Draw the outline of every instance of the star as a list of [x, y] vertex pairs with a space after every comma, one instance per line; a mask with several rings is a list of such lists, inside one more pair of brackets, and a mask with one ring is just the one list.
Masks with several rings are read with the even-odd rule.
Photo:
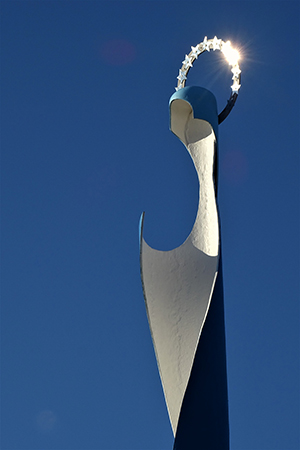
[[218, 49], [219, 51], [220, 49], [221, 39], [219, 39], [215, 36], [212, 42], [213, 48], [214, 51]]
[[175, 89], [177, 91], [185, 87], [184, 84], [184, 82], [178, 82], [177, 88], [176, 86]]
[[196, 58], [197, 59], [199, 54], [201, 53], [200, 48], [199, 50], [199, 45], [198, 45], [195, 47], [191, 46], [192, 52], [190, 54], [192, 58]]
[[188, 68], [193, 66], [192, 62], [193, 60], [193, 58], [187, 55], [185, 55], [185, 60], [181, 62], [184, 64], [184, 69], [188, 69]]
[[181, 85], [183, 81], [187, 79], [186, 74], [185, 72], [180, 69], [179, 72], [179, 74], [177, 78], [180, 81]]
[[241, 86], [237, 81], [234, 81], [233, 85], [231, 86], [232, 92], [233, 93], [238, 93], [239, 90]]
[[225, 57], [226, 57], [226, 56], [231, 50], [231, 45], [230, 41], [226, 41], [228, 42], [223, 42], [221, 48], [221, 50]]
[[207, 36], [205, 36], [205, 37], [202, 44], [203, 44], [203, 49], [209, 51], [210, 51], [210, 46], [211, 42], [207, 40]]
[[241, 72], [240, 68], [238, 67], [240, 66], [234, 66], [231, 70], [231, 72], [235, 75], [233, 76], [238, 76]]

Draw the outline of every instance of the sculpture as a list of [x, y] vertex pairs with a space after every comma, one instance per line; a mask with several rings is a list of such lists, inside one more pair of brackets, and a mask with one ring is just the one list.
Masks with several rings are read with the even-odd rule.
[[[205, 37], [204, 41], [196, 46], [185, 59], [179, 72], [177, 89], [170, 99], [170, 129], [184, 144], [194, 163], [199, 179], [199, 203], [196, 219], [191, 233], [182, 245], [170, 251], [159, 251], [148, 246], [143, 237], [144, 212], [142, 216], [140, 226], [140, 249], [141, 275], [148, 318], [160, 374], [170, 419], [175, 439], [174, 450], [190, 450], [194, 449], [217, 450], [229, 450], [229, 435], [226, 360], [223, 294], [220, 235], [217, 205], [217, 176], [218, 126], [227, 116], [235, 103], [240, 85], [240, 70], [238, 64], [238, 53], [232, 49], [230, 43], [226, 43], [216, 37], [209, 40]], [[231, 97], [225, 109], [218, 116], [216, 99], [210, 91], [197, 86], [185, 87], [188, 72], [194, 61], [203, 51], [222, 50], [232, 67], [233, 81]]]

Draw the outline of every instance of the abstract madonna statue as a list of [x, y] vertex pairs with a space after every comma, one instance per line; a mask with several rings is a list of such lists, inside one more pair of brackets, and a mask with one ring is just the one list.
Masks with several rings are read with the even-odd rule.
[[[141, 275], [148, 318], [159, 370], [171, 423], [175, 439], [174, 450], [229, 450], [229, 434], [226, 359], [223, 294], [220, 234], [216, 197], [217, 188], [218, 125], [226, 118], [235, 103], [240, 85], [240, 70], [238, 64], [238, 53], [231, 48], [230, 42], [226, 43], [215, 37], [199, 44], [186, 56], [178, 77], [178, 85], [170, 100], [170, 129], [184, 144], [192, 159], [199, 178], [199, 202], [197, 216], [191, 233], [182, 245], [170, 251], [158, 251], [148, 246], [143, 237], [144, 213], [141, 218], [140, 229], [140, 251]], [[227, 105], [218, 117], [216, 98], [210, 91], [200, 87], [184, 87], [188, 71], [200, 53], [212, 50], [222, 50], [232, 68], [233, 78], [232, 93]]]

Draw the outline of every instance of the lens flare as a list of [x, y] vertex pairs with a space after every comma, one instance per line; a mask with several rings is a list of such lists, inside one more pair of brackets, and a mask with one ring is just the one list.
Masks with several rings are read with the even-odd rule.
[[228, 41], [224, 44], [223, 43], [221, 50], [226, 59], [231, 66], [235, 66], [237, 65], [240, 58], [239, 52], [235, 49], [231, 47], [231, 43], [232, 42]]

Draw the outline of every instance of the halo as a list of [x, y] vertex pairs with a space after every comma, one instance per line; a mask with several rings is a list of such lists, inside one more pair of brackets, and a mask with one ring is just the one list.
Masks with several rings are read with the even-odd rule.
[[177, 87], [175, 89], [177, 91], [183, 88], [187, 79], [187, 75], [195, 60], [203, 52], [213, 50], [220, 50], [223, 54], [231, 68], [233, 83], [231, 87], [231, 95], [226, 106], [218, 116], [219, 125], [228, 116], [235, 103], [238, 96], [238, 92], [241, 86], [241, 71], [238, 64], [239, 56], [238, 51], [232, 48], [230, 41], [225, 42], [215, 36], [213, 39], [209, 39], [205, 36], [203, 41], [194, 47], [192, 46], [191, 51], [185, 58], [179, 71]]

